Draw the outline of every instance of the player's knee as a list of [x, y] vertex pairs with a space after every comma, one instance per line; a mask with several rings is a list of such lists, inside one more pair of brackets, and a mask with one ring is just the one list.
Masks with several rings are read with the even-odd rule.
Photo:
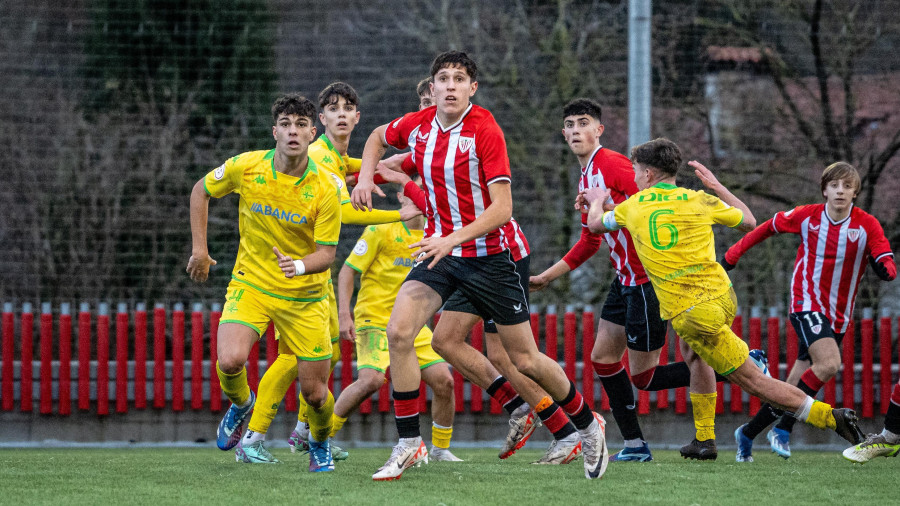
[[230, 375], [239, 373], [243, 368], [247, 358], [240, 353], [235, 351], [220, 352], [217, 358], [218, 367], [223, 372]]
[[447, 397], [453, 395], [454, 380], [448, 369], [446, 374], [441, 374], [436, 379], [432, 380], [430, 386], [435, 395], [436, 396]]
[[407, 345], [411, 346], [415, 339], [421, 329], [414, 329], [412, 325], [410, 325], [405, 322], [399, 322], [392, 319], [388, 324], [386, 331], [389, 344]]
[[357, 380], [365, 390], [367, 396], [371, 395], [378, 391], [385, 382], [385, 376], [382, 372], [382, 374], [378, 374], [370, 375], [365, 377], [361, 377]]
[[841, 363], [839, 358], [830, 358], [813, 364], [812, 367], [817, 377], [823, 381], [827, 381], [834, 377], [839, 372], [841, 367]]
[[538, 363], [535, 357], [525, 353], [519, 353], [509, 356], [513, 364], [519, 372], [528, 377], [534, 379], [537, 375]]
[[317, 409], [321, 407], [326, 403], [328, 396], [328, 390], [326, 385], [310, 385], [305, 387], [301, 386], [301, 393], [305, 401], [312, 407]]

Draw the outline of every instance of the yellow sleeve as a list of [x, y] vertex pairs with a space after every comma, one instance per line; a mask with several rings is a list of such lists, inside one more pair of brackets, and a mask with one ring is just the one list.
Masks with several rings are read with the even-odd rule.
[[366, 210], [358, 210], [354, 209], [351, 203], [347, 202], [341, 205], [341, 220], [343, 224], [354, 225], [372, 225], [396, 222], [402, 221], [399, 211], [377, 210], [368, 211]]
[[340, 191], [323, 177], [320, 181], [320, 186], [321, 190], [318, 211], [315, 222], [313, 236], [316, 243], [324, 245], [337, 245], [340, 233], [341, 219], [341, 207], [339, 203], [339, 197]]
[[232, 192], [239, 192], [242, 180], [243, 169], [243, 165], [237, 163], [238, 155], [228, 160], [220, 166], [208, 173], [204, 179], [204, 187], [208, 195], [215, 198], [220, 198]]
[[717, 197], [705, 193], [702, 201], [706, 206], [708, 211], [713, 222], [733, 228], [739, 226], [743, 220], [743, 212], [739, 209], [726, 204]]
[[379, 245], [379, 235], [375, 226], [368, 226], [365, 230], [357, 242], [351, 253], [345, 261], [345, 264], [362, 274], [367, 271], [376, 258]]
[[361, 168], [361, 158], [353, 158], [346, 155], [343, 158], [343, 159], [347, 168], [347, 173], [356, 173], [360, 172]]

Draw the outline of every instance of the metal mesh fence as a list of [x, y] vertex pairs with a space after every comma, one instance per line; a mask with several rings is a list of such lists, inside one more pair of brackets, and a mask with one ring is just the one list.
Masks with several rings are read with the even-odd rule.
[[[370, 130], [416, 107], [415, 84], [426, 75], [433, 55], [448, 48], [466, 49], [479, 62], [481, 84], [473, 101], [492, 110], [506, 133], [514, 177], [515, 214], [531, 241], [535, 273], [561, 258], [581, 231], [573, 206], [579, 167], [561, 137], [562, 106], [573, 97], [590, 96], [604, 105], [604, 146], [627, 154], [627, 2], [357, 1], [188, 1], [9, 2], [0, 3], [0, 165], [5, 183], [0, 190], [0, 297], [8, 301], [221, 301], [237, 247], [237, 197], [216, 200], [210, 206], [210, 252], [219, 262], [205, 286], [191, 284], [183, 270], [190, 252], [188, 196], [195, 181], [228, 157], [247, 150], [271, 148], [269, 105], [280, 92], [299, 91], [313, 98], [330, 81], [345, 80], [360, 92], [362, 118], [351, 141], [350, 154], [358, 156]], [[900, 94], [896, 85], [900, 1], [691, 1], [655, 2], [653, 9], [653, 134], [672, 138], [681, 145], [687, 158], [704, 160], [754, 211], [759, 221], [794, 205], [820, 201], [818, 174], [831, 162], [843, 158], [857, 165], [865, 179], [858, 205], [878, 216], [895, 247], [898, 241], [897, 152], [900, 147]], [[797, 243], [795, 238], [774, 238], [755, 249], [732, 275], [742, 304], [785, 305]], [[612, 277], [604, 250], [587, 265], [533, 297], [538, 306], [598, 303]], [[889, 304], [881, 284], [865, 281], [860, 305]], [[362, 228], [343, 228], [338, 260], [344, 259]], [[731, 230], [716, 234], [720, 253], [738, 237]], [[678, 178], [683, 185], [699, 189], [699, 182], [687, 170]]]

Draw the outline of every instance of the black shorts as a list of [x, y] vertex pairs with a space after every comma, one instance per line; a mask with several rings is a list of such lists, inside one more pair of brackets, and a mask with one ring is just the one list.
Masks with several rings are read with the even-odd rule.
[[[478, 312], [475, 307], [461, 291], [457, 291], [447, 300], [443, 307], [443, 311], [453, 311], [477, 315], [481, 317], [484, 321], [484, 333], [497, 333], [496, 325], [492, 319]], [[525, 289], [525, 294], [526, 302], [529, 301], [527, 288], [530, 275], [530, 256], [526, 256], [519, 260], [514, 262], [521, 286]]]
[[666, 343], [667, 329], [667, 321], [660, 318], [659, 302], [652, 286], [649, 282], [634, 286], [623, 286], [617, 277], [611, 284], [606, 300], [601, 311], [601, 318], [612, 323], [625, 327], [628, 349], [647, 352], [659, 349]]
[[811, 360], [809, 353], [809, 346], [813, 343], [824, 338], [834, 338], [839, 347], [845, 334], [841, 333], [835, 333], [832, 328], [832, 323], [829, 318], [820, 312], [812, 311], [802, 311], [789, 314], [789, 319], [798, 337], [798, 360], [803, 360], [807, 361]]
[[428, 269], [430, 259], [416, 262], [407, 277], [405, 281], [419, 281], [436, 291], [444, 304], [457, 291], [472, 304], [476, 313], [486, 319], [491, 319], [501, 325], [514, 325], [530, 320], [527, 292], [527, 277], [524, 285], [508, 250], [502, 253], [479, 257], [460, 257], [448, 256], [440, 259], [432, 269]]

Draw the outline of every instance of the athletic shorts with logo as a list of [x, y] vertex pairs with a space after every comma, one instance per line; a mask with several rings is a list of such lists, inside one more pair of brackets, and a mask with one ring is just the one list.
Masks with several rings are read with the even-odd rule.
[[[476, 310], [474, 305], [465, 297], [461, 291], [457, 291], [446, 302], [443, 307], [443, 311], [453, 311], [477, 315], [481, 317], [484, 321], [483, 325], [485, 333], [497, 333], [496, 325], [492, 319], [487, 318]], [[515, 262], [516, 270], [519, 277], [520, 283], [523, 287], [527, 287], [530, 276], [530, 256], [526, 256]], [[525, 290], [526, 301], [530, 301], [528, 297], [529, 293]]]
[[326, 298], [310, 301], [302, 301], [290, 300], [265, 294], [239, 281], [232, 281], [228, 286], [225, 303], [219, 323], [237, 323], [253, 329], [258, 336], [262, 336], [272, 321], [279, 334], [279, 353], [291, 353], [303, 360], [314, 361], [331, 359], [332, 350], [329, 326], [329, 305]]
[[[370, 368], [385, 373], [389, 365], [388, 341], [385, 329], [370, 327], [356, 329], [356, 335], [357, 369]], [[433, 349], [431, 345], [433, 333], [426, 325], [417, 335], [414, 342], [414, 346], [420, 369], [424, 369], [435, 364], [445, 362]]]
[[514, 325], [530, 320], [527, 293], [527, 284], [523, 284], [514, 261], [508, 251], [496, 254], [478, 257], [459, 257], [449, 256], [441, 258], [432, 269], [427, 269], [431, 259], [417, 260], [405, 281], [419, 281], [430, 287], [440, 295], [442, 303], [446, 303], [455, 292], [459, 291], [474, 307], [475, 313], [500, 325]]
[[624, 286], [617, 276], [611, 284], [606, 300], [601, 311], [600, 318], [625, 328], [628, 349], [645, 352], [654, 351], [660, 348], [666, 343], [667, 331], [667, 320], [661, 320], [659, 303], [655, 291], [649, 282], [634, 286]]
[[815, 342], [821, 339], [830, 338], [834, 339], [839, 347], [845, 334], [833, 332], [832, 323], [829, 318], [820, 312], [814, 311], [801, 311], [792, 313], [789, 316], [790, 322], [794, 329], [798, 339], [798, 354], [797, 359], [807, 361], [811, 360], [809, 353], [809, 347]]
[[727, 376], [745, 362], [749, 355], [749, 347], [731, 329], [737, 306], [737, 298], [732, 288], [715, 298], [690, 307], [671, 319], [672, 327], [691, 348], [699, 356], [719, 374]]

